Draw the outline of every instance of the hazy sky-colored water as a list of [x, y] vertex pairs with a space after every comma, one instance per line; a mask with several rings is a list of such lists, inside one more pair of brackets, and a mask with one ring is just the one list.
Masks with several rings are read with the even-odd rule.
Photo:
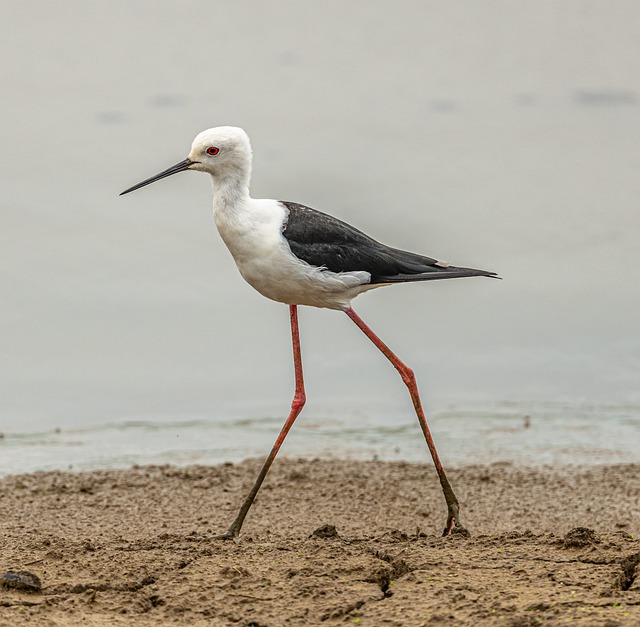
[[[287, 409], [293, 387], [287, 307], [267, 301], [243, 283], [212, 222], [210, 183], [204, 175], [185, 173], [119, 199], [119, 191], [185, 158], [194, 134], [207, 127], [232, 123], [248, 130], [254, 146], [253, 196], [293, 200], [332, 213], [391, 245], [498, 272], [504, 281], [467, 280], [379, 289], [354, 301], [356, 310], [415, 369], [430, 411], [476, 402], [585, 400], [640, 403], [640, 47], [637, 30], [640, 8], [636, 1], [588, 2], [302, 2], [142, 1], [26, 3], [8, 0], [2, 4], [0, 154], [0, 430], [7, 432], [99, 423], [123, 418], [208, 416], [212, 418], [281, 416]], [[307, 308], [300, 314], [310, 413], [409, 415], [410, 409], [401, 381], [344, 315]]]

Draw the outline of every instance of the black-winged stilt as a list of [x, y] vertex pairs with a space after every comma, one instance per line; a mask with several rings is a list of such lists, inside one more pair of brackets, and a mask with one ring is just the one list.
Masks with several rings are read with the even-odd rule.
[[374, 288], [399, 283], [476, 276], [496, 277], [494, 272], [452, 266], [432, 258], [389, 247], [374, 240], [355, 228], [333, 217], [296, 203], [249, 197], [249, 186], [252, 164], [252, 151], [248, 136], [242, 129], [234, 127], [218, 127], [203, 131], [194, 140], [188, 157], [170, 168], [124, 191], [122, 195], [179, 172], [192, 169], [210, 174], [213, 180], [213, 210], [218, 231], [234, 258], [240, 273], [249, 284], [266, 297], [289, 305], [295, 372], [295, 392], [290, 413], [252, 488], [227, 532], [218, 537], [227, 539], [238, 537], [246, 516], [286, 436], [306, 402], [298, 328], [297, 305], [306, 305], [344, 311], [395, 367], [408, 389], [422, 430], [438, 474], [448, 509], [448, 515], [443, 535], [449, 534], [454, 524], [462, 529], [459, 516], [459, 504], [442, 466], [425, 417], [413, 371], [397, 357], [351, 308], [351, 300], [361, 293]]

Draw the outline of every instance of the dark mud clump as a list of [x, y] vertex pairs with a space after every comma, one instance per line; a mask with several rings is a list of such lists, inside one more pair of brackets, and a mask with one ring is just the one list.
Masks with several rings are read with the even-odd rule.
[[599, 543], [599, 539], [593, 530], [585, 527], [576, 527], [568, 532], [565, 536], [563, 542], [563, 546], [566, 548], [582, 548]]

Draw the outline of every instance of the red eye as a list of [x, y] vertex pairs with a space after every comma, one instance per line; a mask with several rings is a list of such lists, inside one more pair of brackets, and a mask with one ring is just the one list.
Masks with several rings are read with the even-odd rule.
[[219, 152], [220, 151], [218, 147], [208, 147], [206, 153], [212, 156], [213, 156], [217, 155]]

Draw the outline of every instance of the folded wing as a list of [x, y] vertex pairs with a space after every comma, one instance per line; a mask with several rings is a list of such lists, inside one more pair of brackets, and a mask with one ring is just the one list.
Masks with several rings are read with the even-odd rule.
[[333, 272], [365, 271], [371, 274], [371, 284], [421, 281], [474, 276], [496, 277], [496, 273], [476, 269], [455, 267], [433, 258], [389, 247], [375, 240], [354, 227], [329, 215], [297, 203], [282, 201], [289, 213], [284, 225], [283, 234], [295, 256], [313, 266], [325, 268]]

